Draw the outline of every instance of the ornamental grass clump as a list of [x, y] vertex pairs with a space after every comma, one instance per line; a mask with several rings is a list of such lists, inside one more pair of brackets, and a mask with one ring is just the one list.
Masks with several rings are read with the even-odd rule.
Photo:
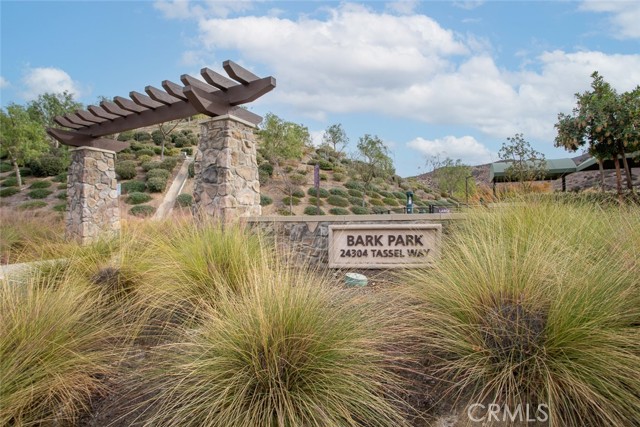
[[154, 396], [143, 405], [147, 410], [143, 417], [145, 426], [228, 426], [243, 427], [310, 426], [325, 427], [372, 426], [407, 426], [393, 398], [399, 387], [399, 378], [387, 369], [391, 359], [381, 350], [393, 340], [385, 327], [388, 323], [388, 310], [376, 309], [345, 291], [329, 286], [326, 279], [316, 277], [308, 272], [297, 272], [289, 267], [273, 265], [269, 268], [255, 269], [250, 272], [246, 293], [239, 295], [227, 295], [217, 298], [215, 305], [203, 311], [198, 327], [184, 330], [182, 338], [176, 342], [158, 348], [140, 382], [142, 388]]
[[442, 248], [441, 256], [431, 269], [408, 272], [406, 278], [422, 319], [422, 332], [425, 358], [433, 362], [442, 384], [450, 384], [448, 392], [469, 403], [496, 403], [513, 411], [518, 406], [547, 405], [550, 426], [585, 426], [631, 425], [640, 418], [640, 377], [637, 370], [640, 365], [640, 291], [638, 209], [614, 208], [603, 209], [583, 204], [557, 204], [536, 202], [485, 211], [475, 211], [449, 234]]
[[121, 354], [117, 328], [112, 320], [104, 313], [90, 290], [75, 286], [41, 286], [44, 278], [35, 282], [29, 281], [18, 284], [0, 281], [0, 426], [72, 425], [82, 413], [89, 409], [91, 398], [106, 391], [104, 378], [114, 372]]

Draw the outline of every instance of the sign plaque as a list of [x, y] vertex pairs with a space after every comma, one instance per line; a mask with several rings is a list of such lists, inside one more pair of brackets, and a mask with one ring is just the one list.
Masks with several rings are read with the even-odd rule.
[[439, 252], [442, 224], [416, 224], [372, 225], [356, 224], [352, 225], [329, 225], [329, 268], [368, 268], [373, 269], [382, 268], [417, 267], [431, 264]]

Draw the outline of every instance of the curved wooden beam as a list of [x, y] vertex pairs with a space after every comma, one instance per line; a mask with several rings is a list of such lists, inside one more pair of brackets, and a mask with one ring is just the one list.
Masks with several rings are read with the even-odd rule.
[[223, 67], [229, 76], [233, 79], [243, 84], [247, 84], [259, 79], [259, 77], [232, 61], [227, 60], [223, 62]]
[[98, 117], [100, 117], [111, 120], [120, 117], [120, 116], [113, 114], [109, 113], [101, 107], [90, 105], [87, 109], [93, 114]]
[[176, 103], [180, 101], [180, 99], [172, 96], [161, 90], [152, 86], [145, 86], [145, 92], [153, 99], [164, 104], [169, 105]]
[[135, 103], [132, 100], [117, 96], [114, 98], [114, 102], [120, 107], [125, 110], [132, 111], [130, 112], [140, 113], [149, 109], [139, 105]]
[[130, 146], [128, 142], [114, 140], [103, 138], [94, 138], [75, 132], [52, 128], [48, 128], [47, 132], [49, 135], [60, 142], [65, 145], [79, 147], [88, 147], [102, 149], [117, 152], [121, 151]]
[[149, 97], [145, 95], [135, 91], [131, 91], [129, 95], [132, 100], [137, 104], [143, 107], [152, 108], [150, 109], [155, 109], [166, 104], [164, 104], [154, 100]]

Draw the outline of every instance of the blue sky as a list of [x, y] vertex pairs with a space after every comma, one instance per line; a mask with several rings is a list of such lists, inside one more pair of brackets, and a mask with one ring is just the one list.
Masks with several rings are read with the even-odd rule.
[[97, 103], [98, 96], [123, 96], [166, 79], [178, 82], [181, 74], [198, 75], [202, 66], [221, 71], [223, 60], [232, 59], [262, 76], [273, 75], [279, 86], [249, 107], [258, 114], [274, 113], [287, 120], [306, 125], [317, 142], [328, 125], [342, 123], [351, 141], [348, 151], [354, 151], [358, 138], [366, 133], [379, 135], [390, 147], [398, 174], [406, 176], [424, 172], [426, 156], [460, 158], [469, 165], [497, 160], [497, 152], [507, 137], [520, 133], [550, 159], [570, 155], [553, 147], [555, 118], [560, 111], [569, 113], [574, 105], [574, 93], [588, 89], [592, 72], [597, 70], [619, 91], [631, 90], [640, 82], [640, 1], [378, 1], [356, 2], [294, 1], [1, 1], [1, 5], [0, 104], [25, 103], [42, 93], [69, 90], [85, 105]]

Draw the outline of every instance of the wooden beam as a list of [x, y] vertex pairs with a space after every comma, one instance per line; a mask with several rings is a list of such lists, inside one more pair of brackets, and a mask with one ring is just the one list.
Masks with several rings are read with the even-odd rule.
[[255, 125], [257, 125], [262, 121], [262, 117], [245, 109], [241, 107], [231, 107], [228, 113], [230, 115], [249, 122]]
[[129, 95], [132, 100], [137, 104], [144, 107], [155, 109], [161, 106], [166, 105], [156, 101], [145, 95], [135, 91], [131, 91]]
[[216, 116], [228, 114], [230, 109], [228, 103], [211, 93], [209, 93], [198, 87], [189, 85], [185, 87], [184, 92], [188, 99], [190, 104], [194, 106], [198, 112], [212, 116]]
[[111, 120], [121, 116], [109, 113], [101, 107], [90, 105], [88, 108], [89, 111], [96, 116]]
[[140, 113], [149, 109], [139, 105], [135, 103], [132, 100], [117, 96], [114, 98], [114, 102], [123, 109], [137, 113]]
[[259, 79], [259, 77], [244, 68], [232, 61], [227, 60], [223, 62], [223, 67], [229, 76], [233, 79], [243, 84], [247, 84], [251, 82]]
[[[207, 93], [213, 93], [218, 92], [223, 96], [223, 92], [216, 87], [210, 85], [198, 79], [184, 73], [180, 78], [185, 87], [189, 86], [197, 88]], [[223, 99], [225, 97], [220, 97]]]
[[221, 90], [225, 91], [230, 88], [238, 84], [238, 83], [206, 67], [201, 69], [201, 74], [207, 83], [216, 87]]
[[172, 96], [180, 99], [186, 102], [187, 98], [185, 94], [184, 96], [183, 89], [185, 89], [181, 86], [168, 80], [164, 80], [162, 83], [162, 87], [165, 89], [168, 94]]
[[78, 125], [85, 126], [89, 126], [95, 124], [84, 120], [75, 114], [73, 113], [69, 113], [64, 115], [65, 118], [71, 122]]
[[152, 86], [145, 86], [145, 92], [154, 100], [160, 102], [167, 105], [170, 105], [180, 101], [180, 99], [172, 96], [161, 90]]
[[82, 110], [76, 110], [75, 114], [84, 120], [93, 123], [101, 123], [107, 120], [108, 119], [101, 118], [89, 112]]
[[238, 105], [247, 103], [255, 100], [274, 89], [276, 86], [276, 80], [272, 77], [267, 77], [265, 78], [259, 79], [245, 85], [237, 85], [228, 89], [227, 91], [228, 99], [230, 105]]
[[54, 118], [54, 122], [55, 122], [61, 126], [73, 129], [80, 129], [84, 127], [84, 126], [73, 123], [68, 120], [63, 116], [57, 116]]
[[112, 102], [104, 101], [103, 100], [100, 104], [102, 108], [103, 108], [110, 113], [121, 117], [125, 117], [134, 114], [133, 112], [120, 108], [119, 106]]
[[76, 132], [63, 130], [62, 129], [48, 128], [47, 133], [52, 137], [65, 145], [80, 147], [86, 147], [97, 148], [117, 152], [121, 151], [130, 146], [128, 142], [114, 140], [103, 138], [93, 138]]

